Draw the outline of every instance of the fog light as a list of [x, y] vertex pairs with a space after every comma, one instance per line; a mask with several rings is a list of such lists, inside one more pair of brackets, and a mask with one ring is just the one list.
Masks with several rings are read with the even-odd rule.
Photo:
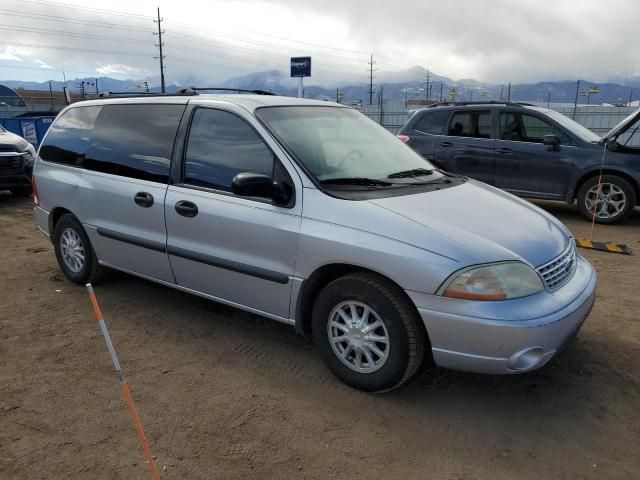
[[510, 370], [519, 371], [525, 371], [534, 368], [543, 358], [544, 352], [543, 348], [539, 346], [529, 347], [514, 354], [507, 360], [507, 366]]

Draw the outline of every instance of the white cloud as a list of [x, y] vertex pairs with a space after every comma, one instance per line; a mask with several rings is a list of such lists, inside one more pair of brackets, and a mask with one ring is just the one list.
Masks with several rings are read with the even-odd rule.
[[51, 69], [54, 67], [52, 67], [43, 61], [39, 59], [37, 59], [33, 61], [41, 67], [39, 68], [46, 69]]
[[96, 68], [96, 72], [103, 75], [114, 75], [137, 76], [147, 76], [151, 74], [151, 72], [145, 68], [135, 67], [123, 64], [106, 64]]
[[[231, 77], [273, 69], [288, 71], [288, 57], [307, 54], [313, 56], [313, 76], [309, 84], [328, 82], [340, 85], [366, 82], [369, 53], [374, 53], [377, 80], [380, 84], [393, 73], [416, 65], [456, 79], [469, 78], [498, 83], [585, 79], [599, 82], [640, 74], [640, 60], [633, 46], [640, 14], [640, 2], [625, 0], [577, 0], [524, 2], [520, 0], [458, 0], [454, 2], [422, 2], [410, 0], [191, 0], [188, 8], [176, 0], [141, 1], [113, 0], [104, 5], [88, 0], [82, 8], [78, 0], [59, 0], [38, 6], [38, 12], [51, 20], [40, 20], [42, 30], [22, 32], [12, 49], [0, 49], [0, 60], [37, 59], [55, 68], [71, 72], [139, 78], [149, 76], [156, 86], [159, 82], [156, 39], [150, 35], [154, 29], [155, 5], [159, 3], [161, 10], [167, 83], [196, 84], [217, 84]], [[5, 22], [31, 29], [34, 20], [12, 17]], [[21, 7], [20, 0], [0, 0], [17, 12]], [[35, 72], [24, 69], [23, 78], [27, 79]]]
[[0, 60], [7, 61], [12, 61], [21, 62], [22, 58], [17, 55], [16, 49], [10, 46], [7, 46], [0, 50]]

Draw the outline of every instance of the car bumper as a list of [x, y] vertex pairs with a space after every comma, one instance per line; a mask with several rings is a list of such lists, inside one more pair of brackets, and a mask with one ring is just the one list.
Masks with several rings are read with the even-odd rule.
[[46, 236], [50, 238], [49, 225], [49, 213], [37, 205], [34, 209], [34, 214], [37, 226], [42, 233]]
[[31, 176], [24, 174], [5, 174], [4, 172], [0, 172], [0, 189], [18, 188], [27, 187], [31, 186]]
[[525, 372], [540, 368], [573, 339], [588, 316], [595, 301], [597, 278], [595, 271], [587, 260], [578, 255], [578, 264], [575, 274], [567, 284], [555, 292], [543, 292], [526, 298], [497, 302], [475, 302], [407, 292], [415, 303], [429, 335], [432, 347], [434, 360], [438, 366], [477, 373], [504, 374]]

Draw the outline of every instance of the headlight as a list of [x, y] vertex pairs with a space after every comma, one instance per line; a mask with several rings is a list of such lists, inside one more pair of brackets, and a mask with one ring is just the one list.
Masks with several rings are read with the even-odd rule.
[[497, 264], [475, 267], [462, 271], [454, 276], [445, 285], [442, 295], [446, 297], [461, 299], [489, 301], [513, 299], [528, 296], [542, 291], [544, 287], [540, 278], [532, 268], [520, 262], [507, 262]]
[[33, 166], [35, 160], [36, 154], [35, 148], [29, 143], [27, 143], [27, 145], [25, 149], [24, 150], [25, 155], [24, 156], [25, 164], [28, 166]]

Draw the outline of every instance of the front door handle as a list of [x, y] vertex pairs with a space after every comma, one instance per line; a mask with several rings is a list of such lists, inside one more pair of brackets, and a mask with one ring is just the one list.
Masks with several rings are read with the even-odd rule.
[[454, 144], [451, 142], [445, 141], [440, 144], [440, 146], [445, 148], [452, 147]]
[[189, 217], [195, 217], [198, 212], [198, 208], [196, 204], [192, 202], [184, 200], [180, 200], [175, 205], [175, 209], [178, 214], [182, 216]]
[[152, 206], [154, 202], [154, 198], [153, 197], [150, 193], [146, 192], [139, 192], [134, 195], [134, 199], [135, 203], [142, 207], [147, 208], [151, 207]]
[[510, 149], [506, 148], [501, 148], [496, 151], [499, 154], [506, 155], [510, 155], [514, 152]]

